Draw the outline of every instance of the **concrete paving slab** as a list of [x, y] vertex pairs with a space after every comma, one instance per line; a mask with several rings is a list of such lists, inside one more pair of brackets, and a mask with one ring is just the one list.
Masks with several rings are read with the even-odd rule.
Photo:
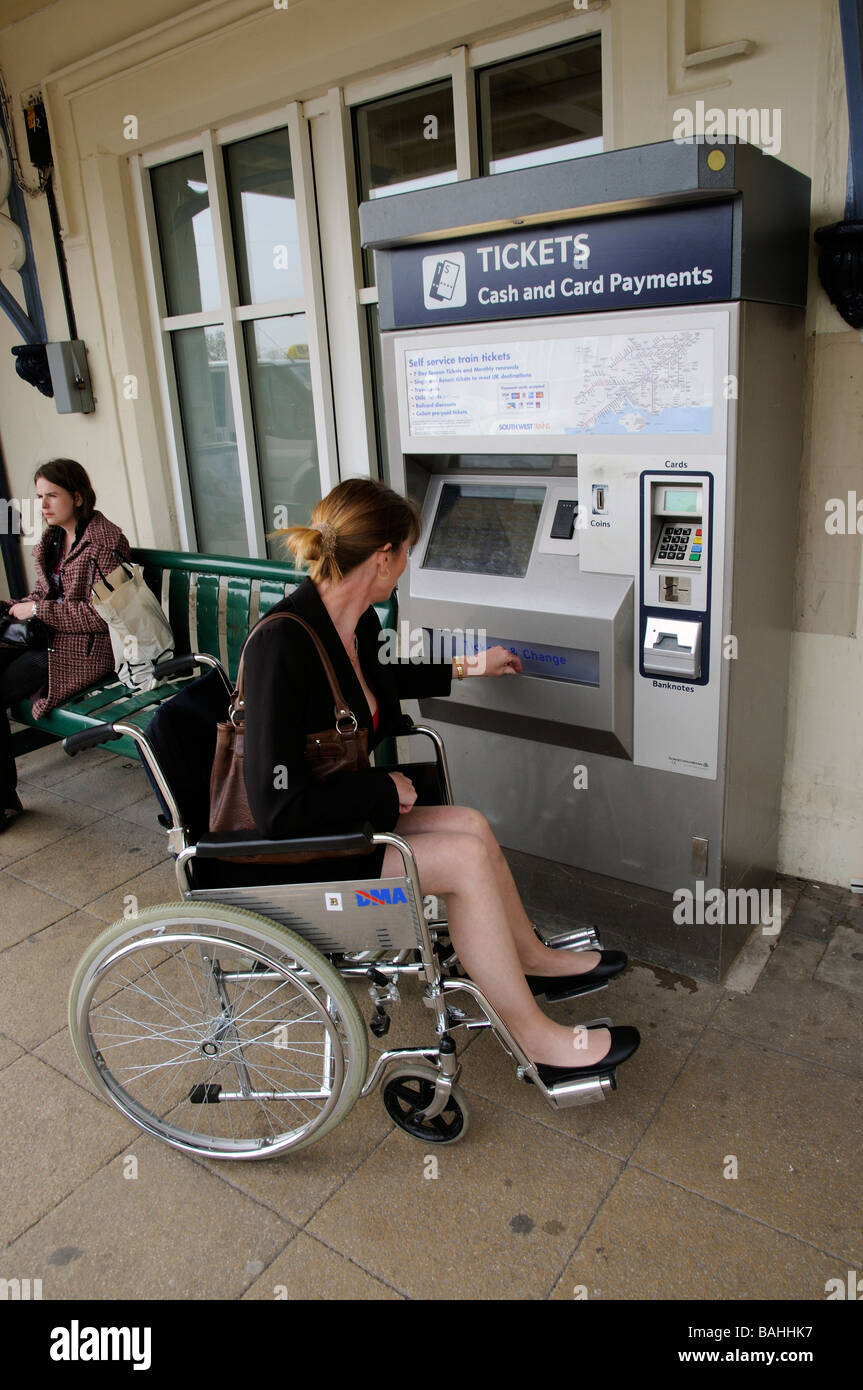
[[[160, 863], [86, 904], [86, 910], [104, 922], [110, 924], [126, 915], [128, 909], [130, 913], [143, 910], [148, 907], [166, 903], [179, 902], [180, 896], [172, 859], [168, 858]], [[131, 901], [133, 897], [138, 902], [136, 907]]]
[[[807, 1241], [856, 1268], [863, 1266], [863, 1208], [860, 1203], [859, 1115], [863, 1100], [863, 1082], [802, 1059], [768, 1050], [709, 1027], [631, 1158], [638, 1166], [782, 1231]], [[736, 1159], [738, 1178], [725, 1179], [730, 1157]]]
[[103, 924], [87, 912], [75, 912], [12, 947], [3, 954], [0, 976], [0, 1013], [6, 1035], [26, 1048], [33, 1049], [66, 1025], [68, 993], [75, 968], [86, 947], [103, 929]]
[[23, 1050], [12, 1040], [4, 1036], [0, 1035], [0, 1071], [13, 1063], [19, 1057], [23, 1055]]
[[860, 1045], [861, 1029], [859, 997], [836, 989], [827, 981], [822, 981], [816, 972], [825, 950], [821, 944], [801, 936], [783, 936], [752, 994], [748, 996], [727, 996], [720, 1004], [713, 1018], [715, 1027], [743, 1036], [752, 1041], [851, 1073], [863, 1076], [863, 1050]]
[[[124, 1147], [128, 1134], [120, 1114], [96, 1101], [40, 1060], [24, 1055], [0, 1073], [0, 1104], [5, 1121], [0, 1130], [0, 1171], [9, 1176], [0, 1187], [0, 1242], [12, 1241]], [[29, 1277], [29, 1263], [25, 1260], [17, 1277]], [[7, 1267], [11, 1278], [16, 1272], [14, 1259]]]
[[[567, 1266], [552, 1295], [553, 1301], [592, 1300], [811, 1300], [824, 1298], [826, 1280], [846, 1274], [836, 1259], [798, 1240], [631, 1166], [621, 1176]], [[695, 1344], [684, 1342], [681, 1350]]]
[[768, 914], [764, 913], [760, 924], [755, 926], [733, 962], [723, 981], [724, 988], [729, 992], [747, 994], [753, 991], [781, 940], [781, 935], [795, 910], [800, 896], [799, 892], [790, 892], [778, 884], [778, 902], [774, 897], [771, 920], [767, 920]]
[[2, 1257], [3, 1272], [20, 1270], [43, 1280], [43, 1299], [153, 1299], [164, 1300], [232, 1299], [239, 1298], [297, 1231], [292, 1226], [168, 1146], [141, 1133], [133, 1144], [105, 1165], [14, 1243]]
[[52, 787], [61, 782], [116, 759], [117, 755], [106, 749], [93, 748], [83, 751], [73, 758], [66, 754], [59, 740], [25, 755], [17, 760], [18, 780], [23, 784], [46, 787]]
[[686, 979], [660, 967], [632, 966], [608, 988], [562, 1004], [542, 1004], [544, 1011], [562, 1025], [574, 1025], [609, 1015], [617, 1024], [637, 1025], [643, 1037], [639, 1052], [618, 1071], [618, 1090], [597, 1103], [558, 1111], [551, 1110], [534, 1088], [517, 1079], [514, 1062], [488, 1032], [479, 1033], [465, 1061], [460, 1084], [529, 1118], [620, 1157], [626, 1157], [644, 1133], [662, 1099], [693, 1048], [722, 996], [721, 986]]
[[92, 807], [64, 798], [49, 790], [37, 786], [21, 788], [21, 797], [26, 813], [15, 821], [2, 835], [4, 867], [59, 842], [83, 827], [92, 824], [101, 818], [101, 813]]
[[[64, 1026], [36, 1048], [32, 1054], [56, 1070], [107, 1106], [108, 1102], [94, 1087], [85, 1073], [78, 1060], [68, 1027]], [[134, 1132], [132, 1124], [121, 1117], [127, 1126], [127, 1133]]]
[[162, 861], [165, 856], [164, 836], [108, 816], [80, 830], [64, 852], [49, 856], [40, 853], [15, 862], [14, 875], [37, 887], [53, 893], [79, 907]]
[[8, 873], [0, 871], [0, 900], [2, 907], [0, 914], [0, 950], [4, 950], [70, 913], [72, 905], [51, 894], [37, 889]]
[[344, 1122], [322, 1140], [295, 1154], [288, 1154], [263, 1162], [225, 1164], [214, 1160], [196, 1160], [243, 1192], [269, 1207], [298, 1226], [304, 1225], [321, 1205], [346, 1181], [392, 1130], [393, 1126], [383, 1107], [379, 1095], [375, 1094], [357, 1103]]
[[612, 1014], [617, 1022], [629, 1022], [623, 1015], [628, 1010], [646, 1008], [658, 1029], [668, 1022], [678, 1022], [700, 1027], [710, 1020], [724, 993], [721, 985], [689, 977], [655, 965], [633, 961], [621, 975], [616, 977], [607, 989], [582, 997], [582, 1006], [590, 1005], [596, 1012]]
[[831, 940], [814, 974], [815, 980], [850, 992], [858, 996], [863, 995], [863, 931], [849, 926], [839, 925], [835, 929]]
[[471, 1132], [458, 1145], [432, 1145], [395, 1131], [321, 1209], [306, 1229], [386, 1283], [412, 1297], [436, 1299], [541, 1299], [551, 1290], [598, 1205], [612, 1185], [621, 1167], [615, 1159], [478, 1098], [471, 1097]]
[[400, 1300], [403, 1296], [329, 1248], [320, 1241], [300, 1232], [244, 1295], [245, 1300], [279, 1301], [332, 1300], [366, 1301]]
[[166, 836], [165, 828], [161, 826], [158, 817], [160, 810], [158, 803], [148, 784], [147, 793], [141, 799], [117, 810], [117, 814], [120, 818], [142, 826], [147, 829], [155, 830]]
[[783, 912], [787, 904], [792, 911], [806, 886], [806, 880], [782, 874], [776, 874], [776, 886], [781, 890], [782, 896]]
[[851, 926], [858, 930], [863, 930], [863, 893], [849, 892], [844, 900], [841, 911], [841, 923]]
[[805, 884], [785, 927], [787, 931], [814, 941], [827, 942], [835, 925], [840, 918], [844, 909], [845, 890], [834, 885], [822, 885], [810, 882]]
[[62, 783], [62, 796], [98, 808], [104, 812], [116, 812], [145, 797], [152, 802], [153, 795], [142, 766], [138, 761], [113, 757], [110, 763], [77, 772], [76, 776], [66, 779]]

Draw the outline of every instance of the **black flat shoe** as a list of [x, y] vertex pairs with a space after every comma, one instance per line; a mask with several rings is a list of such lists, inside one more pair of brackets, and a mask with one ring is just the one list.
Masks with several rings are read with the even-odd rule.
[[630, 1058], [638, 1048], [640, 1043], [640, 1034], [636, 1028], [628, 1026], [610, 1027], [611, 1042], [608, 1052], [600, 1061], [586, 1066], [563, 1067], [539, 1063], [534, 1063], [538, 1074], [545, 1086], [608, 1072]]
[[589, 991], [603, 984], [624, 970], [628, 962], [626, 954], [619, 951], [601, 951], [600, 961], [592, 970], [578, 975], [549, 977], [527, 975], [526, 980], [534, 996], [544, 996], [550, 1002], [567, 1000]]

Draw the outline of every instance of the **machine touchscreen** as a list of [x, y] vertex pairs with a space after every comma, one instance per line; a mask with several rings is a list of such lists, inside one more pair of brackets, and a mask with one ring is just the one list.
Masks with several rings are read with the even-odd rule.
[[501, 577], [523, 578], [526, 574], [545, 495], [544, 487], [463, 483], [445, 483], [442, 488], [423, 564], [424, 569], [482, 574]]

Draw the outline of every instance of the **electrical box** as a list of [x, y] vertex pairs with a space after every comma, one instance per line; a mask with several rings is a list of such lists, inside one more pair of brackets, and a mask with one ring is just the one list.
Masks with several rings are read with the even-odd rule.
[[57, 413], [92, 413], [95, 409], [88, 368], [86, 346], [82, 340], [46, 343], [46, 350]]
[[50, 140], [45, 109], [41, 93], [35, 91], [24, 101], [24, 109], [29, 158], [35, 169], [43, 171], [51, 168], [53, 163]]

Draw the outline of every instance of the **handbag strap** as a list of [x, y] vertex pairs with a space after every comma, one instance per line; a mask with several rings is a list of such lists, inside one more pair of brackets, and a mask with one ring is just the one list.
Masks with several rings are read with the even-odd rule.
[[[94, 587], [93, 573], [98, 574], [99, 580], [107, 587], [110, 592], [114, 592], [114, 586], [110, 584], [109, 580], [102, 570], [94, 555], [90, 557], [90, 563], [91, 567], [89, 585], [91, 589]], [[118, 564], [115, 568], [122, 568], [128, 578], [134, 578], [134, 569], [130, 562], [125, 561], [115, 549], [114, 555], [118, 557]]]
[[236, 687], [231, 705], [238, 710], [244, 707], [244, 658], [247, 644], [255, 633], [268, 623], [283, 619], [288, 619], [302, 626], [312, 639], [318, 652], [333, 695], [337, 730], [342, 732], [339, 728], [339, 721], [343, 719], [352, 719], [356, 730], [357, 720], [345, 701], [331, 660], [319, 636], [307, 621], [296, 614], [284, 611], [265, 615], [248, 636], [242, 650], [238, 670]]

